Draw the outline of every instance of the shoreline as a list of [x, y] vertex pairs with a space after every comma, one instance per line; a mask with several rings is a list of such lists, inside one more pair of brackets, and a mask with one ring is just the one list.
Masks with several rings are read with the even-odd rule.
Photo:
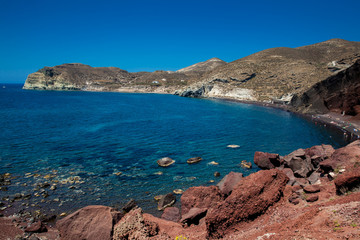
[[290, 112], [298, 116], [309, 120], [317, 124], [322, 124], [326, 127], [332, 128], [342, 132], [348, 136], [350, 142], [360, 139], [360, 121], [350, 120], [355, 116], [346, 115], [342, 115], [338, 113], [328, 111], [330, 112], [323, 114], [310, 114], [293, 111], [289, 105], [273, 103], [252, 101], [224, 98], [203, 98], [206, 99], [213, 99], [230, 102], [240, 103], [253, 105], [270, 108], [279, 109], [285, 111]]

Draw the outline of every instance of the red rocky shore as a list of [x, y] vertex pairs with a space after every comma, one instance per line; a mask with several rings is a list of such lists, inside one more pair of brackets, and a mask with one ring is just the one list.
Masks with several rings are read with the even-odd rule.
[[[305, 149], [299, 149], [286, 156], [280, 156], [274, 153], [255, 152], [254, 161], [262, 170], [245, 177], [240, 173], [231, 172], [227, 175], [215, 186], [206, 187], [202, 186], [189, 188], [181, 195], [181, 210], [170, 206], [165, 209], [161, 218], [155, 217], [142, 211], [135, 203], [131, 202], [121, 211], [105, 206], [87, 206], [57, 221], [55, 226], [51, 227], [44, 221], [34, 221], [30, 224], [22, 219], [7, 217], [0, 217], [0, 239], [62, 239], [66, 240], [85, 239], [101, 240], [142, 239], [245, 239], [360, 239], [360, 140], [336, 150], [329, 145], [320, 145]], [[173, 198], [169, 193], [160, 200], [161, 207], [172, 204]]]

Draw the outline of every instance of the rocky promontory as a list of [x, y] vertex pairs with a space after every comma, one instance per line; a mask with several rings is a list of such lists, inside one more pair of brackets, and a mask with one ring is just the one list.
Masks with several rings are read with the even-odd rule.
[[285, 156], [280, 156], [275, 153], [255, 152], [254, 161], [262, 170], [244, 177], [239, 173], [231, 172], [227, 175], [215, 186], [201, 186], [188, 188], [181, 196], [181, 210], [175, 207], [166, 207], [161, 218], [145, 213], [133, 202], [121, 210], [103, 206], [88, 206], [58, 220], [54, 228], [48, 224], [46, 219], [28, 219], [12, 217], [0, 217], [0, 238], [31, 239], [112, 239], [116, 240], [125, 239], [193, 239], [320, 239], [360, 239], [360, 141], [358, 140], [342, 148], [336, 149], [329, 145], [320, 145], [305, 149], [298, 149]]
[[176, 71], [137, 72], [133, 73], [114, 67], [92, 67], [82, 64], [67, 64], [51, 67], [45, 67], [36, 72], [29, 75], [24, 85], [24, 89], [61, 90], [106, 91], [138, 92], [169, 93], [187, 97], [212, 97], [261, 102], [289, 103], [294, 95], [299, 96], [309, 90], [312, 86], [353, 65], [360, 56], [360, 42], [353, 42], [340, 39], [332, 39], [327, 41], [296, 48], [289, 48], [281, 47], [264, 50], [229, 63], [223, 61], [217, 58], [213, 58]]

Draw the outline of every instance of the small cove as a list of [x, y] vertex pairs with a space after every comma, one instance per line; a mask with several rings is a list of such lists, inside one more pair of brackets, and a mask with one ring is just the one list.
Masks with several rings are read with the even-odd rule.
[[[31, 194], [31, 199], [16, 201], [11, 204], [24, 209], [40, 209], [44, 211], [71, 211], [90, 204], [98, 204], [112, 206], [121, 206], [131, 198], [136, 200], [145, 212], [156, 213], [156, 203], [152, 198], [157, 195], [165, 194], [179, 188], [185, 190], [192, 186], [214, 184], [230, 171], [242, 172], [246, 175], [259, 170], [253, 163], [253, 169], [244, 169], [239, 166], [242, 160], [253, 162], [254, 151], [274, 152], [285, 155], [299, 148], [305, 148], [320, 144], [330, 144], [337, 148], [343, 146], [347, 143], [342, 134], [285, 111], [253, 105], [217, 100], [183, 98], [171, 95], [92, 92], [27, 91], [21, 89], [21, 85], [7, 85], [0, 90], [0, 125], [2, 129], [0, 136], [0, 161], [1, 173], [10, 173], [13, 178], [7, 191], [0, 191], [1, 198], [12, 198], [15, 193]], [[160, 168], [155, 161], [163, 157], [172, 157], [177, 163], [167, 168]], [[186, 163], [187, 158], [201, 156], [204, 160], [191, 166]], [[50, 186], [45, 188], [46, 194], [38, 186], [48, 181]], [[242, 146], [237, 149], [226, 148], [230, 143]], [[212, 174], [217, 170], [221, 175], [218, 179]], [[212, 161], [219, 162], [216, 166], [208, 164]], [[56, 185], [56, 190], [49, 190], [52, 185]], [[161, 171], [162, 175], [154, 174]]]

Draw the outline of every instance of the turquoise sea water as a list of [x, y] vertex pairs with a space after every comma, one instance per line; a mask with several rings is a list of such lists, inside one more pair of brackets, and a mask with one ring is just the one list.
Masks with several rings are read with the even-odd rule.
[[[245, 104], [216, 100], [183, 98], [171, 95], [87, 92], [33, 91], [21, 89], [21, 85], [0, 85], [0, 173], [10, 173], [13, 178], [8, 190], [0, 192], [2, 198], [18, 193], [29, 193], [33, 196], [21, 207], [26, 208], [32, 204], [37, 208], [48, 210], [53, 208], [57, 211], [73, 210], [89, 204], [99, 204], [119, 207], [133, 197], [146, 212], [155, 212], [156, 205], [153, 196], [167, 193], [179, 188], [185, 190], [191, 186], [212, 184], [210, 180], [217, 182], [222, 178], [216, 178], [212, 175], [216, 170], [223, 176], [232, 171], [242, 172], [246, 175], [259, 170], [255, 165], [249, 171], [238, 166], [242, 160], [253, 161], [254, 151], [266, 151], [285, 155], [298, 148], [304, 148], [323, 143], [339, 147], [347, 144], [342, 135], [285, 111]], [[43, 198], [36, 184], [46, 182], [57, 185], [56, 191], [46, 188], [49, 197]], [[177, 163], [167, 168], [160, 168], [155, 161], [163, 157], [172, 157]], [[201, 156], [204, 160], [191, 166], [186, 163], [187, 158]], [[65, 183], [64, 179], [76, 176], [80, 177], [80, 183]], [[226, 148], [227, 144], [236, 144], [242, 146], [237, 149]], [[219, 162], [218, 166], [208, 165], [211, 161]], [[153, 174], [160, 171], [164, 174], [160, 175]], [[123, 172], [119, 176], [113, 173]], [[35, 192], [41, 196], [36, 197]]]

